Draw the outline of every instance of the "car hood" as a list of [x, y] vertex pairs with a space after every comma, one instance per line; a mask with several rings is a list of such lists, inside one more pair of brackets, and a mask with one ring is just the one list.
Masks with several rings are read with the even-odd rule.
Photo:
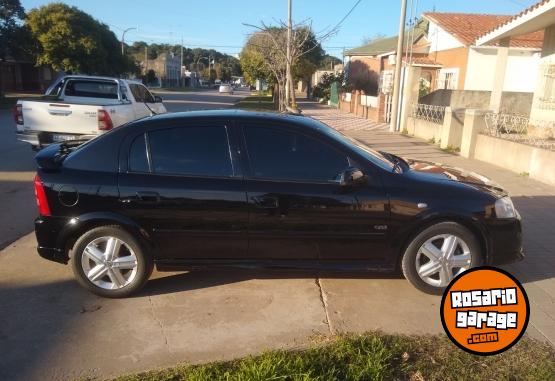
[[443, 164], [411, 159], [404, 159], [409, 165], [411, 172], [423, 177], [440, 181], [452, 181], [467, 184], [496, 195], [501, 196], [507, 193], [501, 186], [487, 177], [474, 172], [467, 171], [461, 168], [451, 166]]

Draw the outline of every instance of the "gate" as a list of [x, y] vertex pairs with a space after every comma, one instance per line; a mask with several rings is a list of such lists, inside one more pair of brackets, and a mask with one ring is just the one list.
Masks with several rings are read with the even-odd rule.
[[339, 90], [338, 92], [339, 85], [337, 82], [333, 82], [331, 85], [330, 92], [330, 105], [334, 107], [338, 107], [339, 99]]

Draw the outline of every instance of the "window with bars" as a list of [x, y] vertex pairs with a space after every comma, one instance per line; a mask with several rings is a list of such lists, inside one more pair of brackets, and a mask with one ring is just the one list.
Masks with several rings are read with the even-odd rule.
[[389, 70], [385, 70], [380, 73], [380, 79], [379, 86], [380, 92], [384, 94], [388, 94], [392, 92], [393, 86], [393, 71]]
[[437, 89], [441, 89], [456, 90], [458, 86], [458, 69], [453, 69], [449, 70], [440, 70], [438, 78]]

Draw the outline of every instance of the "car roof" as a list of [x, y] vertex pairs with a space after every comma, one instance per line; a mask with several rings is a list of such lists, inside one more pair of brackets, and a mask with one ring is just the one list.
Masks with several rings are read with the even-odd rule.
[[222, 109], [220, 110], [208, 110], [192, 111], [169, 113], [160, 114], [142, 119], [140, 120], [147, 123], [152, 122], [173, 121], [199, 119], [205, 119], [209, 120], [224, 119], [241, 120], [245, 121], [252, 120], [263, 120], [283, 123], [284, 122], [304, 125], [311, 128], [318, 129], [322, 122], [317, 121], [310, 117], [286, 113], [250, 111], [230, 109]]

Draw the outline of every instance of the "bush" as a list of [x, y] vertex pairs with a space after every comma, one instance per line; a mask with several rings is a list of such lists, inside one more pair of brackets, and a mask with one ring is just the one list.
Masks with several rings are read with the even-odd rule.
[[343, 88], [344, 80], [344, 74], [342, 73], [336, 75], [332, 74], [325, 73], [322, 77], [320, 82], [314, 87], [312, 92], [312, 96], [316, 98], [322, 98], [326, 102], [330, 99], [331, 93], [331, 87], [332, 83], [337, 82], [340, 86], [340, 90], [346, 90]]

